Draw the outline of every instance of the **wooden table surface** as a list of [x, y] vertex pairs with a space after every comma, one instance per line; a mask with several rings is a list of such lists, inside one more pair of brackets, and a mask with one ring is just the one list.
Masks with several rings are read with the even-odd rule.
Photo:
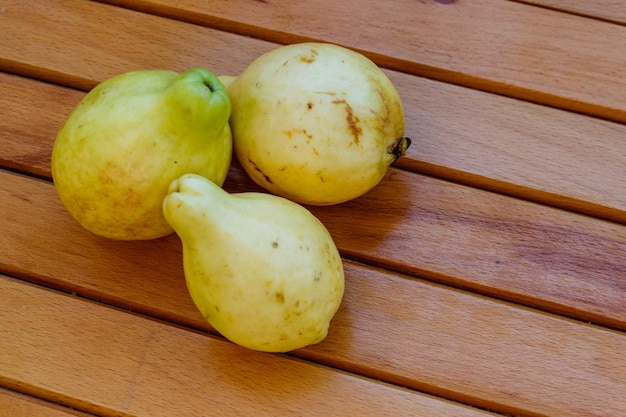
[[[492, 0], [302, 1], [280, 0], [115, 0], [96, 2], [80, 0], [0, 0], [0, 416], [334, 416], [550, 416], [559, 417], [626, 416], [626, 7], [621, 1], [553, 0], [521, 1]], [[337, 206], [311, 208], [329, 229], [343, 256], [346, 274], [346, 295], [324, 342], [286, 354], [261, 353], [238, 347], [216, 333], [193, 306], [184, 283], [180, 242], [176, 235], [145, 242], [119, 242], [97, 237], [78, 226], [61, 205], [50, 178], [50, 155], [56, 133], [74, 106], [97, 83], [122, 72], [146, 68], [186, 69], [200, 65], [218, 74], [238, 74], [259, 54], [285, 44], [310, 40], [333, 42], [358, 50], [385, 68], [404, 99], [407, 131], [414, 143], [376, 188], [359, 199]], [[259, 190], [234, 162], [225, 186], [228, 191]]]

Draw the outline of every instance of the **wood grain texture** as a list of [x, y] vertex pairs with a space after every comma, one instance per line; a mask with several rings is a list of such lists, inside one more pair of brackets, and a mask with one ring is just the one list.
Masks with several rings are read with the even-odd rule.
[[[398, 166], [455, 181], [626, 224], [626, 196], [622, 191], [626, 186], [626, 126], [518, 101], [395, 72], [387, 71], [401, 93], [406, 109], [407, 134], [414, 140], [407, 156], [398, 162]], [[20, 69], [32, 75], [85, 88], [116, 74], [133, 69], [158, 67], [182, 70], [195, 65], [205, 65], [218, 73], [239, 73], [259, 54], [278, 45], [256, 41], [176, 22], [96, 4], [99, 13], [81, 11], [81, 7], [55, 7], [53, 13], [47, 13], [48, 2], [34, 2], [26, 8], [13, 7], [6, 28], [27, 47], [5, 52], [5, 56], [33, 70]], [[161, 38], [147, 37], [128, 28], [159, 26], [161, 21], [166, 31], [172, 33], [167, 50], [177, 50], [176, 60], [162, 52]], [[14, 96], [22, 96], [15, 83], [7, 78], [5, 105], [13, 115], [22, 112], [22, 107], [14, 105]], [[54, 102], [57, 98], [44, 95], [64, 93], [48, 89], [20, 98], [20, 101]], [[25, 151], [24, 147], [17, 148], [14, 132], [8, 132], [6, 149]], [[98, 55], [92, 61], [83, 58], [94, 54], [89, 45], [99, 44]], [[68, 22], [66, 32], [54, 32], [53, 26]], [[30, 45], [49, 45], [42, 54], [32, 50]], [[19, 167], [24, 157], [17, 155], [11, 163]], [[99, 24], [103, 19], [115, 38]], [[119, 43], [130, 45], [127, 50], [118, 50]], [[235, 48], [238, 52], [235, 59], [229, 48]], [[38, 108], [25, 103], [32, 113]], [[69, 108], [63, 108], [61, 115], [69, 114]], [[203, 41], [212, 48], [198, 47]], [[4, 62], [6, 70], [11, 69], [11, 63]], [[57, 132], [54, 128], [49, 133], [51, 138]], [[64, 45], [63, 51], [54, 45]]]
[[66, 119], [85, 94], [84, 92], [36, 81], [31, 79], [4, 73], [0, 73], [0, 106], [3, 116], [0, 120], [0, 165], [5, 168], [29, 173], [36, 176], [50, 178], [50, 163], [52, 148], [57, 133]]
[[392, 8], [386, 3], [373, 0], [346, 2], [308, 1], [305, 8], [288, 0], [261, 2], [222, 0], [209, 3], [190, 0], [182, 0], [173, 5], [167, 0], [110, 0], [109, 2], [174, 17], [284, 43], [314, 39], [320, 39], [348, 46], [366, 53], [382, 65], [403, 71], [554, 106], [626, 122], [626, 98], [620, 92], [626, 90], [626, 82], [621, 75], [625, 60], [623, 52], [626, 48], [626, 28], [576, 16], [514, 2], [497, 0], [421, 1], [407, 0], [395, 1]]
[[12, 417], [93, 417], [93, 415], [84, 413], [64, 407], [32, 397], [15, 392], [0, 388], [0, 409], [3, 416]]
[[199, 334], [153, 321], [97, 304], [41, 289], [0, 276], [0, 295], [6, 301], [0, 315], [6, 335], [0, 341], [0, 381], [66, 405], [106, 416], [141, 416], [286, 415], [320, 416], [328, 415], [396, 416], [400, 415], [480, 417], [489, 414], [396, 387], [282, 356], [256, 352]]
[[407, 134], [414, 139], [407, 156], [395, 164], [404, 168], [434, 176], [617, 222], [626, 224], [626, 151], [626, 125], [601, 120], [476, 91], [413, 77], [398, 73], [389, 73], [400, 92], [406, 109]]
[[381, 184], [365, 196], [330, 210], [317, 208], [311, 209], [329, 228], [344, 254], [368, 262], [495, 296], [586, 320], [594, 321], [624, 329], [626, 324], [626, 270], [624, 254], [626, 250], [626, 227], [526, 202], [401, 171], [391, 170]]
[[[346, 293], [341, 309], [332, 323], [330, 334], [324, 342], [295, 353], [306, 359], [470, 404], [512, 414], [578, 416], [581, 409], [589, 416], [598, 415], [597, 401], [619, 410], [622, 404], [618, 393], [625, 388], [623, 351], [626, 340], [622, 333], [603, 330], [478, 296], [346, 261]], [[62, 210], [50, 184], [14, 174], [0, 175], [2, 212], [7, 213], [0, 226], [5, 232], [5, 241], [0, 240], [0, 270], [83, 296], [204, 331], [212, 331], [193, 305], [185, 289], [179, 241], [174, 236], [149, 242], [118, 242], [95, 237], [81, 228]], [[442, 264], [455, 262], [448, 252], [454, 246], [439, 235], [440, 240], [432, 250], [438, 253]], [[343, 234], [337, 224], [351, 217], [356, 224], [362, 216], [344, 213], [335, 220], [321, 217], [335, 236]], [[591, 295], [566, 289], [559, 283], [573, 284], [564, 276], [550, 284], [573, 299]], [[612, 288], [593, 289], [598, 305], [610, 301]], [[541, 281], [540, 276], [519, 272], [515, 277], [531, 288], [534, 280]], [[405, 258], [422, 258], [421, 254], [410, 255], [400, 238], [394, 244], [398, 253], [405, 251]], [[478, 240], [475, 244], [487, 258], [492, 252]], [[384, 241], [389, 229], [370, 239]], [[345, 250], [347, 237], [339, 236], [338, 245]], [[349, 237], [353, 240], [368, 239], [357, 232]], [[479, 269], [466, 266], [465, 276]], [[469, 245], [455, 249], [469, 251]], [[385, 255], [384, 247], [376, 250]], [[465, 229], [459, 234], [473, 233]]]
[[260, 41], [251, 42], [243, 37], [192, 25], [182, 25], [178, 22], [95, 3], [78, 0], [60, 0], [53, 3], [37, 0], [28, 4], [18, 1], [7, 1], [0, 16], [0, 29], [5, 41], [0, 44], [0, 65], [3, 70], [29, 76], [33, 78], [49, 80], [82, 89], [89, 89], [105, 79], [124, 71], [155, 68], [164, 68], [181, 71], [198, 66], [219, 70], [228, 73], [241, 71], [248, 65], [250, 56], [274, 48], [276, 44]]
[[[209, 2], [149, 0], [65, 0], [24, 2], [5, 0], [0, 6], [0, 312], [0, 415], [52, 417], [214, 415], [350, 415], [578, 417], [620, 417], [626, 408], [626, 165], [626, 113], [623, 72], [626, 29], [616, 2], [464, 0], [312, 2], [220, 0]], [[311, 39], [336, 42], [364, 52], [383, 66], [400, 91], [406, 108], [407, 132], [415, 144], [371, 193], [344, 205], [310, 208], [329, 229], [343, 255], [347, 291], [325, 341], [287, 354], [265, 354], [240, 348], [223, 339], [198, 313], [185, 287], [180, 242], [176, 235], [145, 242], [121, 242], [98, 238], [80, 227], [63, 208], [50, 181], [50, 155], [56, 131], [86, 91], [105, 78], [133, 69], [206, 67], [219, 74], [238, 74], [254, 57], [281, 44]], [[224, 188], [231, 192], [260, 190], [234, 161]]]
[[[316, 213], [331, 225], [343, 251], [355, 257], [452, 283], [502, 297], [623, 328], [625, 315], [625, 288], [620, 285], [626, 270], [620, 255], [624, 249], [623, 228], [573, 215], [547, 210], [541, 207], [421, 177], [414, 177], [399, 171], [393, 171], [399, 178], [389, 178], [383, 186], [361, 200], [338, 207], [334, 210], [318, 209]], [[2, 159], [32, 172], [49, 176], [49, 157], [55, 133], [72, 105], [78, 101], [82, 93], [5, 75], [0, 78], [0, 101], [4, 100], [11, 113], [0, 122], [9, 134], [0, 136], [0, 141], [9, 145], [0, 147], [6, 154]], [[241, 172], [234, 171], [227, 186], [240, 191], [253, 186]], [[367, 210], [378, 211], [375, 223], [362, 220], [370, 217]], [[398, 201], [397, 207], [386, 209], [387, 201]], [[600, 301], [594, 294], [610, 294]], [[489, 248], [490, 258], [483, 255], [485, 247]], [[569, 219], [573, 219], [579, 226], [569, 226]], [[442, 245], [447, 248], [445, 254], [439, 252]], [[376, 223], [386, 218], [384, 227]], [[403, 212], [411, 218], [398, 218]], [[20, 153], [12, 154], [12, 149], [19, 149]], [[70, 265], [58, 264], [60, 269]]]
[[521, 2], [536, 5], [566, 12], [573, 13], [617, 23], [622, 24], [626, 23], [626, 8], [621, 0], [596, 0], [592, 1], [582, 0], [518, 0]]

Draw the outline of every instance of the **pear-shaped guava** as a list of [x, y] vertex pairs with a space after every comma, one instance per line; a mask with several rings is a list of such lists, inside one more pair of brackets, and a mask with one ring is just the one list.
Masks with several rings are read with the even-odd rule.
[[51, 165], [54, 184], [61, 200], [68, 211], [82, 226], [96, 234], [110, 238], [128, 240], [149, 239], [167, 235], [173, 231], [163, 216], [162, 202], [171, 181], [186, 173], [199, 174], [222, 186], [230, 166], [232, 151], [232, 138], [228, 120], [231, 110], [230, 100], [223, 85], [214, 74], [204, 68], [195, 68], [181, 74], [166, 70], [133, 71], [118, 75], [101, 83], [88, 93], [69, 116], [56, 138], [53, 149]]
[[238, 344], [252, 349], [271, 352], [284, 352], [320, 342], [326, 337], [330, 323], [340, 305], [344, 291], [344, 272], [341, 257], [328, 230], [309, 210], [294, 202], [271, 194], [250, 192], [230, 194], [202, 176], [187, 174], [172, 182], [163, 204], [164, 214], [182, 240], [185, 278], [191, 297], [202, 314], [223, 336]]

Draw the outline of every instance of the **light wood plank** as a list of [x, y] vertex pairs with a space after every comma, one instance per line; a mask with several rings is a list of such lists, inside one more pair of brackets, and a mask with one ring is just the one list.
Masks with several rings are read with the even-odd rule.
[[11, 0], [4, 4], [5, 11], [0, 14], [0, 34], [4, 40], [0, 45], [0, 68], [8, 72], [26, 74], [34, 78], [50, 80], [83, 89], [89, 89], [99, 82], [121, 72], [154, 68], [164, 68], [179, 72], [199, 65], [215, 71], [236, 72], [243, 70], [249, 63], [249, 57], [274, 48], [276, 44], [260, 41], [252, 42], [247, 38], [209, 29], [96, 3], [78, 0], [58, 0], [53, 3], [42, 0], [27, 3]]
[[401, 171], [391, 170], [383, 183], [363, 197], [330, 210], [315, 208], [311, 209], [330, 229], [344, 255], [480, 292], [586, 320], [626, 329], [626, 227], [446, 182]]
[[[415, 378], [414, 387], [509, 415], [520, 416], [612, 416], [626, 408], [626, 359], [623, 353], [626, 346], [626, 333], [603, 330], [461, 292], [416, 281], [408, 284], [405, 277], [348, 264], [349, 291], [343, 308], [349, 310], [336, 318], [333, 336], [319, 347], [332, 363], [359, 357], [359, 366], [373, 368], [383, 378], [392, 373], [397, 375], [396, 383], [404, 385], [403, 378]], [[348, 343], [341, 339], [342, 331], [349, 335]]]
[[391, 77], [400, 90], [407, 112], [407, 131], [414, 139], [414, 144], [409, 148], [408, 157], [402, 158], [395, 164], [404, 168], [457, 182], [471, 185], [561, 208], [626, 224], [626, 147], [626, 125], [613, 123], [533, 104], [412, 77], [392, 72]]
[[11, 417], [93, 417], [87, 414], [51, 403], [19, 393], [0, 388], [0, 409], [4, 416]]
[[451, 2], [402, 0], [389, 3], [372, 0], [341, 2], [322, 0], [308, 1], [305, 9], [288, 0], [264, 2], [222, 0], [209, 3], [185, 0], [172, 4], [166, 0], [116, 0], [110, 2], [165, 15], [285, 43], [311, 39], [320, 39], [345, 45], [365, 52], [384, 66], [437, 79], [604, 117], [626, 122], [626, 98], [621, 92], [626, 90], [626, 82], [622, 76], [626, 46], [626, 27], [509, 1], [489, 0], [455, 1]]
[[622, 0], [596, 0], [592, 1], [584, 0], [522, 0], [522, 2], [541, 6], [601, 19], [608, 21], [622, 24], [626, 23], [626, 8]]
[[[623, 347], [624, 333], [606, 331], [499, 303], [492, 300], [346, 262], [346, 297], [325, 342], [296, 353], [303, 357], [448, 398], [514, 414], [520, 410], [532, 410], [540, 415], [580, 415], [574, 410], [583, 409], [591, 415], [597, 401], [619, 407], [615, 393], [625, 388]], [[185, 289], [179, 243], [174, 236], [149, 242], [119, 242], [97, 238], [79, 227], [62, 209], [50, 184], [13, 174], [0, 174], [0, 211], [6, 213], [0, 224], [6, 238], [0, 241], [0, 270], [95, 299], [202, 330], [211, 330], [194, 307]], [[386, 222], [377, 216], [378, 227], [357, 225], [382, 209], [362, 200], [362, 213], [329, 211], [322, 217], [344, 253], [351, 251], [352, 240], [376, 255], [376, 261], [400, 268], [424, 261], [428, 268], [465, 267], [460, 276], [441, 279], [453, 282], [485, 273], [484, 285], [512, 285], [513, 281], [548, 304], [562, 296], [571, 304], [592, 303], [589, 312], [609, 306], [613, 321], [623, 325], [624, 309], [623, 271], [578, 283], [573, 275], [586, 261], [594, 268], [604, 260], [574, 257], [566, 264], [568, 253], [576, 254], [577, 248], [559, 249], [540, 234], [540, 228], [533, 227], [534, 243], [520, 239], [521, 244], [534, 248], [527, 256], [546, 267], [569, 273], [553, 278], [538, 268], [535, 272], [516, 269], [514, 262], [495, 263], [509, 252], [495, 244], [480, 240], [473, 229], [486, 220], [457, 212], [451, 219], [462, 222], [447, 230], [445, 210], [433, 207], [420, 211], [427, 223], [414, 226]], [[601, 244], [585, 239], [579, 250], [602, 251]], [[452, 234], [466, 235], [471, 244], [457, 244], [449, 239]], [[514, 241], [524, 231], [518, 224], [511, 224]], [[391, 209], [397, 218], [408, 220], [395, 204]], [[408, 235], [390, 238], [395, 229], [406, 230]], [[578, 382], [562, 395], [572, 377]], [[596, 357], [604, 358], [610, 362], [595, 366]], [[618, 262], [623, 262], [623, 251], [614, 254]], [[554, 219], [540, 216], [553, 228]], [[457, 201], [443, 191], [445, 201]], [[389, 209], [389, 196], [380, 196]], [[506, 232], [497, 226], [494, 235]], [[598, 400], [600, 391], [607, 397]]]
[[491, 414], [446, 402], [421, 394], [286, 357], [250, 351], [226, 342], [92, 303], [38, 288], [0, 275], [0, 294], [4, 301], [0, 316], [6, 336], [0, 339], [0, 381], [9, 387], [16, 381], [41, 396], [104, 416], [166, 416], [253, 415], [257, 416], [298, 415], [308, 416], [333, 415], [396, 416], [400, 415], [485, 417]]
[[26, 172], [42, 177], [50, 178], [50, 162], [52, 147], [57, 133], [70, 113], [86, 93], [80, 91], [48, 84], [30, 79], [4, 73], [0, 73], [0, 107], [3, 117], [0, 118], [0, 166], [14, 170]]

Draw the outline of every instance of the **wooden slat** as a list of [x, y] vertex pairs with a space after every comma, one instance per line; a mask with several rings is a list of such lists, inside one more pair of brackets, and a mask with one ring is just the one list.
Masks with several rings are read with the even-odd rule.
[[86, 417], [94, 416], [64, 407], [59, 406], [56, 404], [47, 402], [15, 392], [0, 388], [0, 410], [3, 416], [12, 417]]
[[[524, 415], [595, 416], [600, 403], [608, 410], [619, 410], [626, 398], [620, 394], [626, 387], [624, 351], [626, 344], [624, 333], [573, 322], [478, 296], [346, 261], [346, 294], [341, 308], [331, 325], [331, 332], [325, 342], [294, 353], [300, 357], [491, 410]], [[180, 244], [174, 236], [149, 242], [120, 242], [97, 238], [81, 228], [63, 211], [50, 183], [14, 174], [0, 174], [0, 211], [6, 214], [0, 220], [4, 238], [0, 242], [0, 270], [124, 308], [130, 309], [201, 330], [211, 330], [194, 307], [186, 291], [181, 265]], [[407, 228], [400, 223], [386, 222], [380, 216], [381, 204], [371, 200], [361, 202], [363, 211], [341, 212], [330, 210], [323, 218], [345, 252], [348, 240], [361, 240], [367, 249], [402, 262], [427, 262], [458, 265], [453, 256], [467, 257], [463, 277], [482, 272], [495, 282], [506, 269], [515, 268], [513, 263], [497, 265], [497, 244], [482, 243], [471, 229], [485, 220], [468, 216], [458, 225], [439, 234], [434, 223], [446, 224], [445, 215], [436, 215], [443, 210], [434, 207], [422, 211], [427, 223]], [[585, 288], [565, 274], [552, 279], [540, 270], [508, 275], [541, 294], [557, 297], [554, 293], [560, 291], [574, 304], [580, 297], [597, 303], [596, 309], [608, 304], [619, 323], [624, 317], [623, 275], [609, 274], [596, 282], [593, 275]], [[551, 260], [558, 244], [529, 252], [529, 258]], [[380, 223], [378, 231], [349, 223], [367, 222], [373, 212]], [[471, 244], [459, 245], [449, 240], [454, 233], [467, 234]], [[522, 242], [522, 246], [542, 245], [541, 231], [527, 224], [536, 235], [536, 243]], [[398, 206], [385, 204], [398, 218], [406, 220]], [[603, 249], [587, 239], [587, 247], [599, 252]], [[524, 234], [522, 224], [512, 225], [515, 234]], [[397, 229], [405, 230], [406, 235], [390, 238]], [[555, 221], [545, 214], [540, 217], [550, 224]], [[481, 265], [481, 257], [486, 259], [491, 271]], [[429, 247], [439, 258], [423, 253]], [[555, 261], [566, 273], [568, 265]], [[593, 257], [579, 261], [594, 263]], [[451, 214], [453, 220], [464, 216]], [[396, 254], [388, 254], [395, 247]]]
[[0, 316], [6, 336], [0, 339], [0, 382], [9, 386], [16, 385], [41, 397], [104, 416], [175, 416], [244, 415], [266, 416], [285, 415], [333, 415], [394, 416], [403, 415], [485, 417], [492, 414], [445, 402], [418, 393], [281, 356], [254, 352], [226, 342], [68, 296], [42, 289], [0, 276], [0, 295], [4, 301]]
[[626, 23], [626, 8], [624, 4], [621, 0], [596, 0], [592, 1], [584, 0], [520, 0], [521, 2], [550, 8], [600, 19], [621, 24]]
[[[395, 72], [388, 71], [403, 97], [406, 108], [407, 134], [415, 140], [407, 156], [397, 164], [405, 168], [626, 224], [626, 196], [622, 191], [626, 185], [626, 126], [568, 113]], [[0, 68], [86, 88], [115, 74], [137, 68], [163, 67], [181, 70], [196, 65], [205, 65], [220, 73], [238, 73], [259, 54], [275, 45], [96, 4], [97, 13], [80, 3], [63, 8], [58, 5], [49, 10], [50, 2], [33, 2], [11, 8], [6, 30], [25, 46], [9, 51], [10, 44], [0, 46]], [[162, 26], [165, 33], [171, 33], [165, 52], [159, 38], [134, 32], [129, 28]], [[18, 114], [24, 110], [6, 98], [3, 103], [10, 113]], [[20, 91], [7, 79], [8, 94], [20, 96]], [[119, 50], [119, 44], [132, 45], [145, 53], [139, 55], [132, 48]], [[16, 148], [15, 139], [4, 148], [25, 151], [24, 147]], [[52, 102], [45, 92], [35, 92], [39, 98]], [[37, 45], [48, 45], [42, 52], [31, 50]], [[16, 129], [7, 117], [5, 129]], [[212, 48], [189, 47], [204, 42]], [[53, 27], [62, 25], [67, 29], [62, 32], [54, 31]], [[237, 50], [236, 58], [231, 59], [231, 49]], [[96, 53], [88, 45], [100, 45]], [[64, 107], [61, 114], [66, 115], [70, 110]], [[48, 133], [51, 139], [57, 130]], [[54, 45], [64, 45], [63, 51]]]
[[392, 79], [399, 89], [407, 110], [407, 131], [414, 139], [414, 144], [409, 148], [408, 157], [399, 159], [398, 166], [442, 178], [483, 188], [545, 204], [626, 224], [626, 147], [626, 125], [608, 122], [567, 112], [435, 82], [420, 80], [400, 73], [390, 73]]
[[[0, 205], [2, 214], [0, 228], [3, 232], [3, 237], [0, 241], [0, 270], [40, 281], [52, 286], [98, 299], [102, 297], [103, 285], [114, 285], [117, 289], [106, 296], [109, 302], [151, 314], [151, 300], [156, 297], [175, 314], [167, 320], [180, 321], [182, 317], [197, 314], [184, 286], [179, 284], [184, 281], [183, 273], [179, 266], [182, 261], [180, 250], [176, 250], [178, 241], [175, 235], [153, 241], [141, 242], [115, 242], [84, 232], [63, 208], [50, 183], [0, 171]], [[157, 281], [152, 279], [155, 273], [160, 277]], [[101, 282], [103, 275], [107, 281]]]
[[0, 119], [0, 166], [14, 170], [26, 172], [42, 177], [50, 178], [50, 162], [52, 147], [57, 133], [72, 110], [84, 96], [84, 92], [56, 86], [0, 72], [0, 108], [2, 112]]
[[392, 170], [383, 183], [365, 196], [331, 210], [316, 208], [312, 210], [329, 228], [344, 254], [373, 263], [466, 288], [479, 292], [626, 330], [626, 227], [566, 212], [401, 171]]
[[285, 43], [310, 39], [323, 39], [364, 51], [383, 65], [404, 71], [586, 113], [626, 122], [626, 98], [621, 92], [626, 90], [626, 82], [622, 76], [626, 46], [626, 27], [615, 25], [514, 2], [497, 0], [447, 1], [394, 1], [393, 6], [373, 0], [364, 0], [348, 2], [308, 1], [306, 8], [296, 7], [288, 0], [258, 2], [223, 0], [210, 3], [184, 0], [172, 5], [168, 0], [109, 0], [109, 2], [230, 30]]
[[0, 45], [0, 68], [36, 78], [50, 80], [83, 89], [89, 89], [99, 82], [121, 72], [141, 69], [162, 68], [181, 71], [198, 66], [230, 72], [243, 70], [249, 63], [249, 57], [274, 48], [276, 44], [260, 41], [251, 42], [244, 37], [151, 16], [122, 9], [80, 0], [58, 0], [53, 3], [43, 0], [35, 0], [27, 4], [18, 0], [11, 0], [4, 3], [5, 11], [0, 14], [0, 34], [4, 40]]

